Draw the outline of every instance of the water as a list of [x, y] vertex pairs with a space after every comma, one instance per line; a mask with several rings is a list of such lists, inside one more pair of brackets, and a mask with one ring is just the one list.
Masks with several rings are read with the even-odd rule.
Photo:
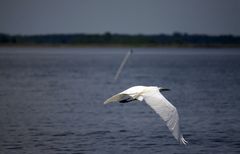
[[[138, 154], [169, 153], [240, 153], [240, 122], [239, 118], [240, 104], [240, 49], [146, 49], [142, 48], [136, 49], [116, 83], [112, 82], [118, 67], [128, 49], [114, 48], [6, 48], [0, 48], [0, 154], [18, 154], [22, 153], [31, 154], [37, 154], [44, 153], [48, 154], [85, 153], [109, 154], [114, 153], [134, 153]], [[172, 91], [163, 93], [177, 108], [180, 115], [182, 132], [190, 144], [186, 146], [178, 144], [158, 116], [144, 103], [103, 105], [104, 100], [114, 94], [134, 85], [155, 85], [170, 88]]]

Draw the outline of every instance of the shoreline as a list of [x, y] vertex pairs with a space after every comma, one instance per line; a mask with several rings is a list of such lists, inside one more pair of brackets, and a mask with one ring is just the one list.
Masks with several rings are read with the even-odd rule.
[[195, 49], [200, 48], [198, 49], [205, 48], [220, 48], [218, 49], [225, 48], [240, 48], [240, 44], [225, 45], [219, 44], [203, 45], [189, 44], [185, 44], [181, 45], [177, 44], [159, 45], [147, 44], [131, 45], [127, 44], [0, 44], [0, 48], [7, 48], [5, 47], [12, 48], [197, 48]]

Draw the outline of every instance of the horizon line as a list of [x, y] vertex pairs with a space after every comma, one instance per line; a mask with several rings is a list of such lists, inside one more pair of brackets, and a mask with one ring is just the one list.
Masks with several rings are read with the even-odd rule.
[[28, 37], [29, 36], [39, 36], [56, 35], [120, 35], [137, 36], [155, 36], [162, 35], [171, 36], [178, 35], [199, 36], [207, 36], [214, 37], [223, 36], [227, 36], [240, 37], [240, 34], [216, 34], [198, 33], [194, 33], [180, 32], [176, 31], [171, 33], [156, 33], [151, 34], [137, 33], [133, 34], [129, 33], [119, 33], [111, 32], [105, 31], [107, 32], [95, 33], [78, 32], [60, 33], [44, 33], [26, 34], [13, 34], [4, 32], [0, 32], [0, 35], [17, 36], [24, 36]]

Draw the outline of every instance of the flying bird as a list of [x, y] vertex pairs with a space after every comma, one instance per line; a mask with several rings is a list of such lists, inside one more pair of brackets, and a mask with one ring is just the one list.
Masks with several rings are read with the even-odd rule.
[[153, 86], [135, 86], [130, 88], [111, 97], [104, 102], [104, 104], [112, 103], [113, 102], [126, 103], [131, 102], [137, 100], [141, 101], [145, 100], [146, 103], [161, 117], [166, 124], [172, 134], [176, 140], [182, 144], [186, 145], [188, 143], [183, 137], [180, 130], [179, 117], [176, 107], [173, 106], [160, 92], [164, 91], [168, 91], [169, 89]]

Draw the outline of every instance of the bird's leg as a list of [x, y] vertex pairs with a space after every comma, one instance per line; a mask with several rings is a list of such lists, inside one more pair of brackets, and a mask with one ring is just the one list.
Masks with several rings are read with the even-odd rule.
[[119, 103], [126, 103], [137, 100], [138, 99], [129, 98], [124, 100], [119, 101]]
[[158, 90], [160, 90], [160, 92], [166, 91], [170, 91], [170, 89], [166, 88], [162, 88]]

